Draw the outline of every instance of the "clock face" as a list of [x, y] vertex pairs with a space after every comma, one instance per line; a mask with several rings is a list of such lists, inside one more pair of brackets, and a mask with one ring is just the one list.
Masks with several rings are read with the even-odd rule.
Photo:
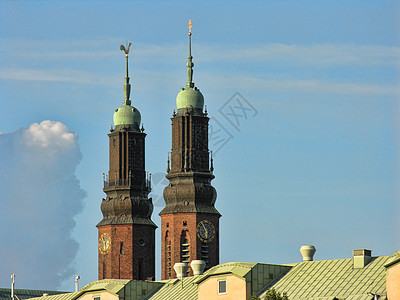
[[110, 247], [111, 241], [108, 234], [107, 233], [103, 233], [100, 238], [99, 241], [99, 250], [102, 254], [106, 254]]
[[202, 242], [207, 243], [211, 242], [214, 238], [215, 234], [215, 228], [213, 224], [209, 221], [208, 220], [204, 220], [200, 222], [199, 222], [197, 226], [197, 235]]

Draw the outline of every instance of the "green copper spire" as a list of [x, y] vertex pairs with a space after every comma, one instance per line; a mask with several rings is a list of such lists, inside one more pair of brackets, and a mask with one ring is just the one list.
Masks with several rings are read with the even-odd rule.
[[131, 128], [139, 132], [139, 125], [141, 121], [141, 116], [139, 111], [135, 107], [131, 106], [130, 94], [131, 88], [129, 81], [130, 80], [128, 70], [128, 55], [131, 43], [127, 43], [126, 47], [122, 44], [119, 49], [125, 52], [126, 62], [126, 74], [125, 79], [124, 90], [125, 98], [121, 107], [115, 110], [113, 118], [114, 122], [115, 129], [121, 128]]
[[187, 71], [188, 77], [188, 83], [185, 85], [188, 87], [194, 88], [194, 83], [192, 82], [193, 78], [193, 69], [194, 63], [192, 62], [191, 47], [191, 34], [192, 36], [191, 29], [193, 24], [192, 23], [190, 19], [189, 22], [187, 26], [189, 27], [189, 34], [188, 32], [189, 38], [189, 51], [187, 67], [188, 67]]
[[191, 54], [191, 40], [192, 32], [191, 34], [192, 23], [190, 19], [188, 25], [189, 29], [189, 50], [188, 61], [186, 65], [187, 67], [188, 82], [186, 84], [186, 89], [182, 88], [181, 92], [177, 95], [176, 102], [177, 108], [179, 113], [180, 109], [203, 109], [204, 103], [204, 98], [202, 94], [198, 88], [194, 86], [193, 79], [193, 68], [194, 64], [192, 61], [193, 58]]
[[128, 46], [128, 43], [126, 49], [124, 45], [122, 45], [120, 46], [120, 50], [125, 52], [126, 62], [126, 74], [124, 88], [125, 99], [123, 103], [125, 104], [123, 105], [131, 105], [130, 96], [131, 84], [130, 86], [129, 79], [130, 81], [128, 70], [128, 56], [131, 44], [130, 42]]

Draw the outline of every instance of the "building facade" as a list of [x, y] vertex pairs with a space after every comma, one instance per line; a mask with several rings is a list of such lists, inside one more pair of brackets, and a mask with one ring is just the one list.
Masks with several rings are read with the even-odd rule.
[[164, 189], [164, 198], [166, 205], [160, 213], [161, 219], [161, 279], [175, 278], [176, 274], [172, 267], [178, 262], [188, 262], [194, 260], [205, 260], [207, 269], [219, 263], [219, 221], [220, 215], [214, 206], [216, 199], [216, 191], [210, 182], [214, 178], [212, 157], [208, 148], [208, 125], [209, 119], [204, 108], [204, 98], [201, 92], [193, 83], [193, 65], [191, 51], [191, 22], [189, 22], [189, 53], [187, 67], [188, 81], [185, 88], [181, 90], [176, 99], [177, 112], [174, 111], [172, 118], [172, 140], [171, 161], [168, 156], [168, 165], [166, 177], [169, 181], [169, 185]]
[[104, 191], [106, 195], [101, 204], [103, 219], [97, 224], [99, 240], [98, 259], [98, 280], [105, 279], [155, 280], [155, 230], [157, 226], [152, 222], [151, 217], [153, 209], [152, 199], [147, 197], [151, 189], [149, 174], [145, 170], [145, 138], [144, 127], [140, 128], [141, 116], [139, 111], [131, 105], [130, 94], [131, 86], [129, 82], [128, 63], [129, 44], [126, 48], [122, 45], [120, 49], [125, 51], [126, 59], [126, 73], [124, 89], [125, 99], [122, 106], [115, 110], [113, 118], [114, 126], [109, 134], [109, 169], [108, 174], [104, 176]]

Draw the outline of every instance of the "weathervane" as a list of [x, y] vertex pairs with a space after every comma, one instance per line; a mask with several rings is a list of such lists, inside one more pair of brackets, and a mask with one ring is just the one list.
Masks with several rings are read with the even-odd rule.
[[120, 50], [125, 52], [126, 57], [128, 57], [129, 50], [131, 45], [133, 44], [131, 43], [130, 42], [128, 46], [128, 42], [126, 42], [126, 48], [124, 45], [120, 45]]
[[190, 37], [191, 33], [191, 29], [193, 24], [192, 23], [190, 18], [189, 21], [189, 22], [187, 26], [188, 26], [189, 30], [188, 36], [189, 35]]
[[128, 64], [128, 55], [130, 48], [130, 46], [133, 44], [126, 42], [126, 48], [124, 45], [120, 45], [120, 50], [125, 52], [126, 62], [126, 75], [125, 79], [124, 92], [125, 96], [124, 105], [131, 105], [130, 96], [131, 85], [130, 85], [129, 81]]

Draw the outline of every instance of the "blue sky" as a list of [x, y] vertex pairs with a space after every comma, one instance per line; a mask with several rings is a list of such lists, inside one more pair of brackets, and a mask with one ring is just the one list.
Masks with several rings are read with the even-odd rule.
[[[153, 175], [154, 222], [160, 224], [159, 212], [163, 205], [162, 195], [167, 154], [171, 146], [170, 118], [175, 105], [175, 97], [186, 81], [187, 25], [189, 17], [193, 23], [192, 53], [194, 57], [194, 81], [204, 95], [213, 126], [223, 126], [225, 137], [231, 137], [221, 149], [214, 141], [209, 144], [215, 152], [215, 186], [218, 193], [216, 208], [221, 212], [221, 262], [238, 261], [289, 263], [301, 260], [299, 249], [302, 244], [313, 244], [317, 249], [315, 259], [351, 258], [352, 249], [363, 248], [372, 249], [374, 255], [391, 255], [400, 248], [399, 199], [399, 116], [400, 4], [394, 1], [293, 1], [237, 2], [218, 1], [197, 3], [180, 1], [113, 1], [1, 1], [0, 6], [0, 130], [4, 136], [45, 120], [60, 122], [76, 133], [82, 158], [74, 173], [86, 195], [79, 215], [75, 211], [72, 237], [80, 247], [70, 266], [81, 276], [81, 285], [97, 279], [97, 222], [101, 220], [102, 174], [108, 167], [108, 134], [114, 110], [123, 102], [124, 56], [118, 45], [131, 41], [130, 66], [133, 105], [140, 110], [146, 133], [146, 167]], [[233, 106], [238, 91], [254, 110], [233, 127], [223, 108]], [[55, 286], [21, 280], [18, 287], [73, 289], [73, 276]], [[160, 233], [157, 229], [157, 279], [160, 279]], [[7, 287], [10, 274], [0, 274], [0, 284]], [[47, 239], [42, 245], [52, 244]]]

